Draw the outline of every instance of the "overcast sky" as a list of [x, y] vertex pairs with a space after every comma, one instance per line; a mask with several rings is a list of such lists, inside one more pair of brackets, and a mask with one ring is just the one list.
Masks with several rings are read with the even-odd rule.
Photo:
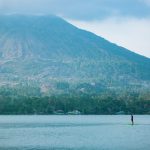
[[0, 14], [9, 14], [13, 13], [28, 14], [52, 14], [60, 16], [66, 19], [70, 22], [79, 27], [93, 32], [111, 41], [127, 48], [133, 51], [146, 56], [150, 58], [150, 0], [0, 0]]

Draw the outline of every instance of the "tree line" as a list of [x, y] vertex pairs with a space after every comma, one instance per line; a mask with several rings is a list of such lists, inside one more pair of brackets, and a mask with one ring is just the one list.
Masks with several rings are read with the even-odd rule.
[[135, 93], [129, 94], [122, 94], [118, 95], [112, 94], [106, 94], [102, 95], [98, 94], [93, 95], [80, 93], [81, 94], [66, 94], [54, 95], [42, 97], [38, 97], [18, 96], [9, 96], [1, 95], [0, 98], [0, 114], [54, 114], [55, 111], [61, 110], [65, 114], [70, 111], [77, 110], [81, 112], [81, 114], [115, 114], [119, 112], [123, 112], [124, 114], [128, 114], [132, 113], [137, 114], [150, 114], [150, 102], [149, 98], [142, 97]]

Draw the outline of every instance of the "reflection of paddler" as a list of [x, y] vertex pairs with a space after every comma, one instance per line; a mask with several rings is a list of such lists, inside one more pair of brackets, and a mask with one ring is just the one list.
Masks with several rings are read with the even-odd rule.
[[134, 118], [132, 114], [131, 115], [131, 120], [133, 126], [134, 124]]

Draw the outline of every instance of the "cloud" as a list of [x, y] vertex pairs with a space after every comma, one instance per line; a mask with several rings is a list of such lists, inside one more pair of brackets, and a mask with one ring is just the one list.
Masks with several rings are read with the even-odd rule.
[[[146, 4], [150, 5], [150, 0], [143, 0]], [[141, 0], [142, 1], [142, 0]]]
[[145, 19], [125, 18], [124, 19], [120, 18], [111, 18], [101, 21], [92, 21], [94, 22], [89, 21], [85, 21], [69, 20], [68, 21], [77, 26], [83, 29], [93, 32], [98, 35], [103, 37], [112, 42], [127, 48], [135, 52], [148, 57], [150, 58], [150, 41], [149, 43], [150, 37], [150, 18], [149, 20]]
[[150, 5], [148, 5], [149, 1], [150, 0], [0, 0], [0, 13], [9, 13], [13, 12], [20, 13], [31, 13], [35, 14], [39, 13], [50, 14], [60, 15], [64, 17], [67, 17], [71, 19], [84, 20], [99, 20], [108, 18], [114, 16], [123, 16], [134, 17], [139, 18], [150, 17]]
[[80, 27], [91, 31], [96, 33], [96, 34], [100, 35], [113, 42], [116, 43], [143, 55], [150, 57], [150, 46], [149, 42], [150, 36], [150, 0], [0, 0], [0, 14], [9, 14], [13, 13], [26, 14], [52, 14], [57, 15], [70, 20], [76, 25]]

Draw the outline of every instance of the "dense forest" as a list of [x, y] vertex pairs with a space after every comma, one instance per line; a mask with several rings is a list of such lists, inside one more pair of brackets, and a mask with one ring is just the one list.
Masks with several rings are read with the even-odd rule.
[[110, 93], [100, 94], [91, 94], [93, 95], [80, 93], [76, 94], [65, 94], [55, 95], [42, 97], [38, 97], [16, 96], [9, 96], [1, 95], [0, 98], [0, 114], [55, 114], [55, 112], [59, 110], [60, 111], [64, 113], [62, 114], [66, 114], [71, 111], [77, 110], [81, 112], [81, 114], [119, 114], [120, 112], [124, 114], [128, 114], [132, 113], [137, 114], [150, 114], [150, 100], [148, 96], [149, 95], [141, 95], [137, 93], [120, 93], [119, 95], [112, 93], [108, 92]]

